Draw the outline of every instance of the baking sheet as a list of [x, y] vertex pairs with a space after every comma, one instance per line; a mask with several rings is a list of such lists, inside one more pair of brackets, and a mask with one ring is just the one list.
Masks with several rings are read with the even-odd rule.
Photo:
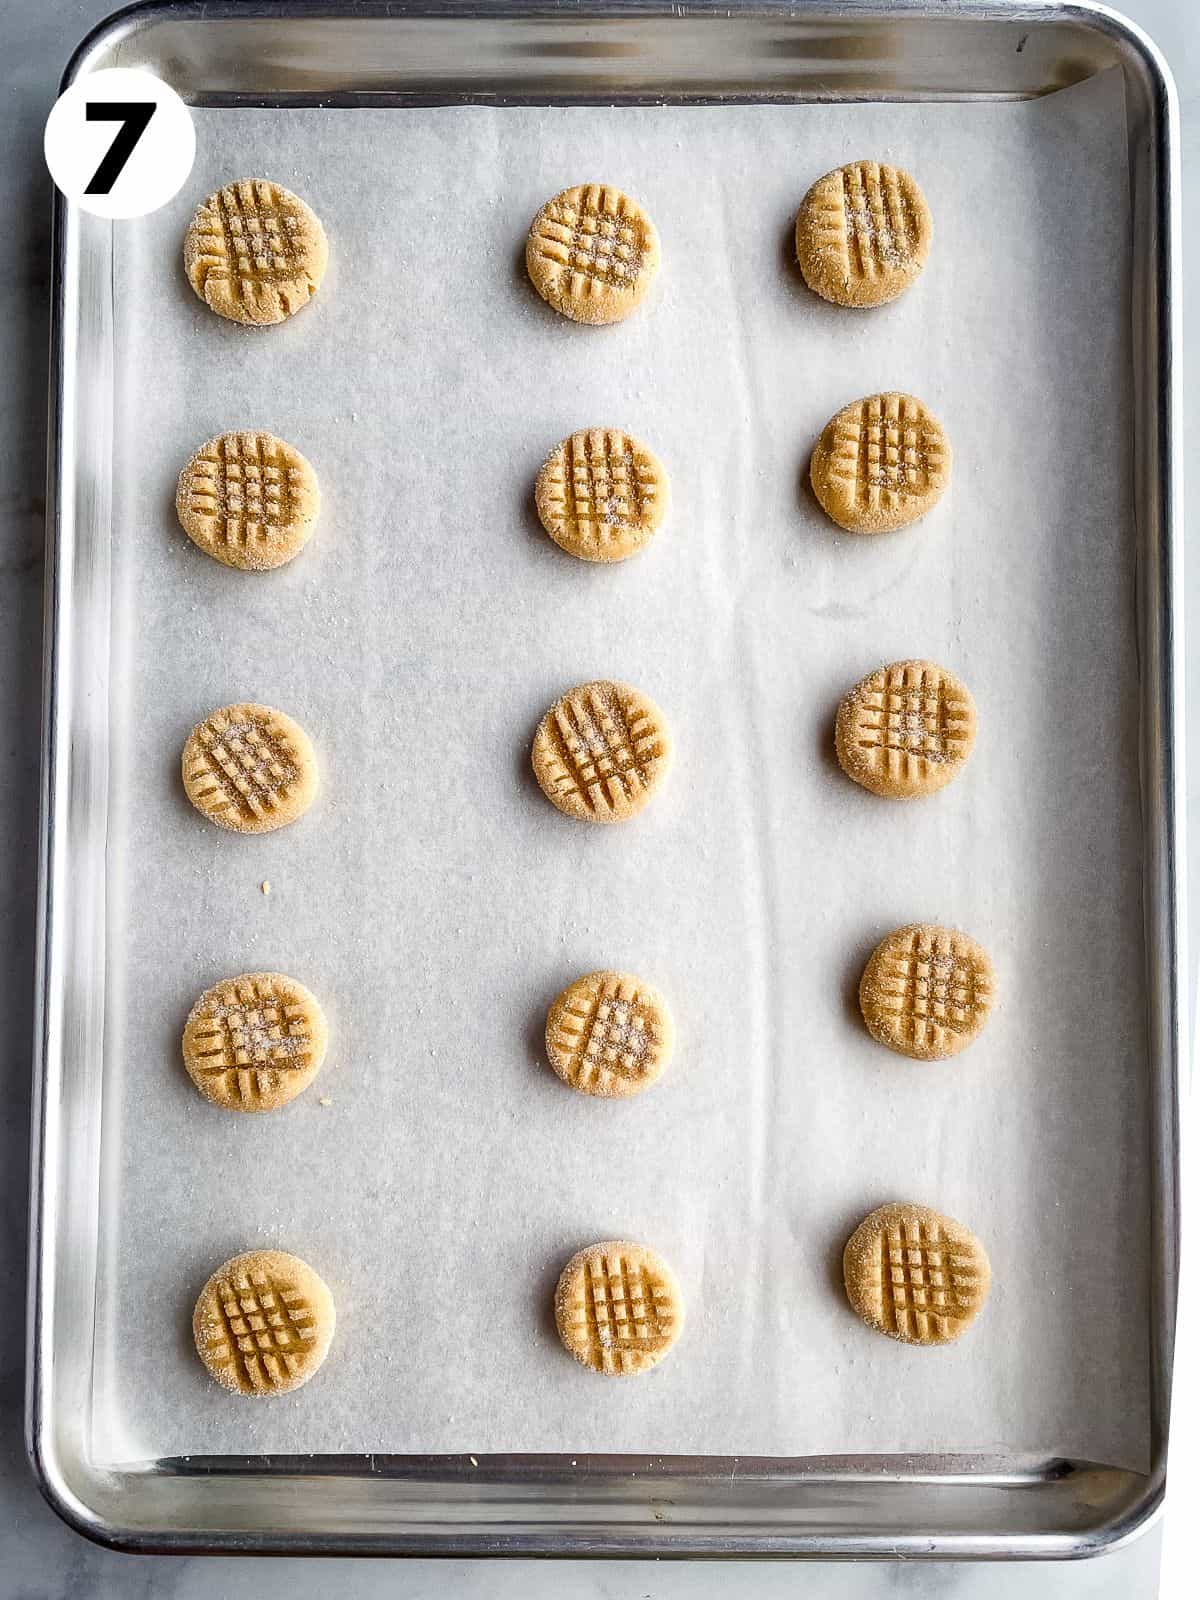
[[[197, 111], [198, 162], [184, 194], [150, 219], [118, 225], [107, 1156], [95, 1422], [100, 1459], [188, 1453], [593, 1451], [770, 1454], [1037, 1450], [1145, 1467], [1148, 1184], [1130, 461], [1127, 196], [1121, 78], [1117, 72], [1033, 104]], [[251, 1406], [213, 1388], [191, 1352], [190, 1307], [209, 1270], [233, 1251], [269, 1243], [305, 1256], [335, 1290], [339, 1332], [321, 1377], [297, 1395]], [[935, 1353], [882, 1341], [853, 1319], [838, 1285], [841, 1244], [870, 1207], [897, 1197], [933, 1204], [973, 1226], [990, 1249], [995, 1287], [981, 1323], [955, 1347]], [[331, 236], [332, 266], [314, 305], [279, 329], [245, 332], [208, 314], [183, 279], [179, 242], [194, 203], [222, 182], [258, 173], [284, 181], [313, 203]], [[867, 152], [914, 169], [932, 205], [936, 244], [920, 284], [890, 308], [851, 315], [809, 295], [790, 262], [794, 210], [813, 177]], [[184, 1076], [177, 1043], [191, 999], [216, 978], [267, 967], [289, 971], [322, 997], [333, 1032], [323, 1076], [284, 1113], [241, 1119], [208, 1107]], [[595, 675], [631, 680], [660, 702], [679, 746], [670, 787], [636, 823], [593, 830], [554, 813], [528, 774], [528, 746], [541, 711], [565, 687]], [[319, 471], [325, 508], [303, 557], [265, 577], [225, 571], [189, 545], [172, 518], [175, 474], [203, 438], [235, 427], [268, 427], [303, 450]], [[841, 692], [884, 660], [929, 656], [963, 675], [980, 705], [980, 741], [961, 780], [927, 803], [885, 804], [843, 779], [832, 756], [831, 717]], [[916, 529], [873, 541], [839, 534], [803, 486], [810, 443], [843, 402], [891, 386], [918, 392], [944, 421], [956, 451], [952, 489]], [[1002, 1001], [984, 1036], [957, 1063], [914, 1067], [874, 1045], [854, 1016], [855, 980], [877, 938], [913, 918], [962, 925], [994, 952]], [[647, 306], [614, 330], [576, 328], [546, 310], [523, 278], [523, 232], [545, 196], [592, 176], [620, 183], [646, 205], [663, 235], [664, 266]], [[593, 1379], [558, 1347], [548, 1305], [559, 1266], [580, 1245], [609, 1236], [651, 1242], [676, 1266], [688, 1301], [687, 1332], [669, 1362], [636, 1384]], [[278, 704], [308, 727], [323, 764], [321, 798], [299, 825], [256, 840], [213, 830], [182, 797], [177, 754], [194, 720], [238, 697]], [[557, 439], [588, 425], [621, 425], [652, 444], [672, 473], [671, 519], [645, 555], [610, 570], [577, 563], [540, 533], [530, 507], [533, 474]], [[545, 1006], [565, 981], [601, 964], [630, 968], [663, 987], [677, 1013], [678, 1056], [659, 1087], [623, 1105], [567, 1092], [541, 1059]]]

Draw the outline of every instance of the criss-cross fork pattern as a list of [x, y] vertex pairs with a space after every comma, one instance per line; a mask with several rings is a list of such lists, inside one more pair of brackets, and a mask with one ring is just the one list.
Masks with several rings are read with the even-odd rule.
[[187, 505], [191, 516], [197, 518], [207, 541], [234, 550], [289, 529], [298, 515], [298, 495], [304, 475], [284, 444], [261, 434], [223, 434], [195, 458]]
[[243, 821], [260, 820], [284, 800], [290, 787], [299, 777], [299, 771], [288, 745], [265, 724], [251, 720], [237, 722], [211, 719], [197, 730], [202, 771], [192, 776], [207, 776], [211, 781], [211, 790], [200, 795], [209, 814], [220, 815], [232, 811]]
[[839, 224], [844, 236], [847, 274], [853, 279], [874, 279], [905, 265], [917, 249], [919, 228], [918, 218], [902, 174], [897, 169], [872, 162], [859, 162], [843, 167]]
[[539, 219], [535, 236], [539, 254], [565, 272], [581, 276], [592, 283], [619, 289], [631, 286], [641, 269], [644, 253], [643, 233], [636, 218], [628, 215], [624, 196], [603, 186], [593, 185], [580, 190], [575, 204], [562, 197], [555, 201]]
[[205, 449], [197, 459], [190, 500], [193, 513], [221, 521], [224, 539], [235, 544], [243, 524], [269, 531], [289, 526], [294, 516], [294, 487], [301, 474], [298, 466], [290, 461], [278, 442], [253, 433], [226, 434]]
[[299, 1374], [317, 1337], [316, 1317], [298, 1289], [257, 1270], [219, 1281], [215, 1290], [222, 1331], [209, 1355], [218, 1366], [231, 1366], [242, 1388], [252, 1391], [269, 1391]]
[[573, 1322], [585, 1329], [586, 1349], [591, 1363], [603, 1371], [626, 1373], [637, 1370], [671, 1342], [675, 1317], [671, 1291], [643, 1264], [631, 1263], [622, 1255], [603, 1254], [585, 1261], [570, 1309]]
[[976, 963], [949, 930], [937, 933], [920, 928], [888, 948], [888, 955], [879, 975], [875, 1004], [892, 1015], [891, 1026], [904, 1041], [920, 1049], [944, 1033], [958, 1034], [974, 1032], [981, 1011], [989, 1002], [988, 986]]
[[953, 1332], [953, 1323], [971, 1314], [978, 1301], [980, 1274], [971, 1248], [950, 1239], [939, 1226], [911, 1218], [890, 1222], [881, 1232], [878, 1254], [880, 1321], [887, 1330], [917, 1340], [942, 1339]]
[[305, 266], [299, 239], [299, 217], [283, 199], [276, 185], [261, 181], [244, 181], [218, 190], [212, 209], [214, 230], [219, 233], [222, 254], [232, 275], [239, 280], [257, 284], [283, 282], [304, 274]]
[[657, 1007], [647, 1002], [636, 987], [627, 995], [622, 993], [620, 984], [611, 979], [601, 980], [590, 997], [581, 994], [560, 1014], [557, 1042], [566, 1055], [565, 1077], [576, 1087], [590, 1089], [607, 1074], [631, 1082], [644, 1077], [655, 1065], [662, 1035]]
[[658, 494], [657, 476], [650, 461], [638, 455], [628, 437], [616, 430], [594, 430], [575, 434], [563, 445], [557, 473], [560, 483], [559, 511], [566, 529], [577, 539], [602, 546], [605, 542], [645, 524]]
[[225, 1092], [247, 1103], [274, 1090], [278, 1075], [305, 1070], [311, 1062], [312, 1040], [308, 1014], [305, 1006], [278, 993], [273, 985], [245, 979], [221, 992], [210, 1011], [193, 1019], [189, 1030], [191, 1051], [196, 1070], [204, 1077], [219, 1078]]
[[937, 763], [955, 758], [961, 751], [969, 724], [968, 708], [939, 672], [905, 663], [887, 669], [877, 686], [874, 682], [861, 692], [856, 710], [855, 743], [878, 758], [886, 758], [890, 752]]
[[277, 185], [260, 180], [248, 180], [225, 187], [210, 198], [198, 212], [189, 236], [189, 276], [199, 295], [222, 314], [254, 322], [278, 320], [304, 304], [317, 285], [324, 249], [317, 244], [318, 230], [300, 202]]
[[939, 428], [931, 423], [918, 402], [902, 395], [877, 395], [865, 400], [839, 420], [834, 439], [834, 471], [852, 488], [854, 500], [860, 508], [894, 510], [910, 497], [926, 495], [933, 480], [941, 474], [944, 461], [944, 447]]
[[594, 814], [611, 810], [614, 804], [631, 801], [650, 784], [653, 762], [664, 753], [660, 732], [647, 710], [623, 703], [619, 689], [614, 686], [592, 686], [563, 697], [543, 725], [545, 736], [553, 748], [558, 770], [554, 785], [558, 800], [576, 800], [583, 809]]

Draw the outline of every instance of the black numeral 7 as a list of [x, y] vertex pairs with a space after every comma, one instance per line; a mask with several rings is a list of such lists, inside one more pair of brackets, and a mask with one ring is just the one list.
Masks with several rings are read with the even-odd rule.
[[88, 194], [109, 194], [157, 109], [155, 102], [86, 102], [86, 121], [114, 121], [122, 124], [84, 192]]

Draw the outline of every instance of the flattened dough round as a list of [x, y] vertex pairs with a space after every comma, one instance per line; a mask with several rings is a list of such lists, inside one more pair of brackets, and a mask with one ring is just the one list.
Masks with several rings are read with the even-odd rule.
[[644, 444], [617, 429], [593, 429], [578, 431], [555, 447], [538, 474], [535, 497], [539, 518], [547, 533], [561, 548], [582, 559], [595, 562], [617, 562], [635, 554], [649, 543], [665, 517], [668, 500], [668, 480], [664, 466]]
[[213, 1103], [228, 1109], [253, 1112], [274, 1110], [293, 1100], [314, 1079], [324, 1060], [328, 1036], [325, 1015], [315, 997], [299, 982], [279, 973], [254, 972], [212, 985], [195, 1003], [185, 1025], [182, 1048], [185, 1066], [196, 1087]]
[[532, 762], [536, 777], [548, 799], [565, 815], [591, 822], [607, 823], [627, 819], [643, 808], [665, 780], [672, 756], [672, 743], [661, 711], [646, 695], [626, 684], [600, 679], [569, 690], [545, 714], [533, 741]]
[[558, 1332], [567, 1350], [582, 1364], [603, 1375], [624, 1376], [645, 1372], [662, 1360], [681, 1333], [685, 1314], [682, 1293], [670, 1266], [650, 1248], [625, 1241], [607, 1241], [578, 1252], [562, 1270], [555, 1296], [555, 1315]]
[[531, 282], [545, 301], [564, 316], [585, 324], [610, 324], [623, 320], [641, 303], [658, 269], [661, 253], [657, 229], [639, 204], [612, 185], [589, 183], [564, 190], [545, 203], [531, 225], [526, 248], [526, 265]]
[[927, 660], [905, 660], [885, 666], [865, 678], [844, 697], [837, 711], [835, 738], [838, 759], [846, 774], [871, 792], [887, 798], [915, 798], [941, 789], [957, 775], [973, 750], [977, 721], [975, 702], [965, 685], [948, 671]]
[[891, 1203], [875, 1210], [858, 1226], [845, 1247], [843, 1262], [846, 1291], [852, 1308], [867, 1325], [895, 1340], [918, 1345], [947, 1344], [958, 1338], [974, 1320], [987, 1300], [991, 1277], [989, 1260], [980, 1241], [963, 1225], [925, 1206]]
[[306, 304], [322, 282], [328, 259], [328, 243], [322, 224], [306, 203], [281, 185], [264, 179], [246, 179], [228, 185], [208, 196], [198, 207], [183, 241], [185, 270], [195, 293], [218, 315], [244, 325], [279, 324]]
[[901, 169], [866, 160], [849, 163], [824, 175], [811, 186], [802, 203], [796, 221], [796, 255], [807, 285], [823, 298], [844, 307], [871, 307], [890, 301], [904, 291], [920, 273], [928, 256], [932, 235], [932, 221], [926, 200], [914, 177]]
[[318, 482], [313, 468], [300, 452], [267, 432], [227, 432], [203, 444], [179, 473], [175, 506], [182, 528], [199, 548], [224, 565], [248, 571], [266, 571], [293, 560], [311, 537], [320, 505]]
[[627, 973], [603, 969], [578, 978], [559, 994], [549, 1009], [546, 1027], [547, 1056], [554, 1071], [568, 1085], [590, 1095], [608, 1098], [633, 1096], [654, 1083], [668, 1065], [674, 1045], [674, 1023], [664, 997], [652, 986]]
[[916, 521], [937, 503], [949, 482], [952, 452], [940, 423], [917, 398], [897, 391], [868, 396], [843, 408], [825, 426], [813, 450], [810, 463], [810, 480], [816, 497], [828, 516], [846, 531], [867, 534], [895, 531]]
[[910, 924], [886, 935], [869, 957], [859, 985], [860, 1005], [867, 1028], [876, 1040], [910, 1059], [926, 1061], [945, 1060], [966, 1048], [983, 1028], [994, 1000], [995, 980], [991, 958], [978, 942], [957, 930], [928, 924]]
[[303, 1260], [279, 1250], [257, 1250], [233, 1257], [216, 1270], [202, 1289], [193, 1314], [193, 1331], [197, 1352], [212, 1377], [232, 1393], [253, 1397], [285, 1393], [307, 1384], [325, 1359], [335, 1330], [336, 1316], [332, 1295], [320, 1276]]
[[185, 743], [182, 760], [183, 781], [189, 800], [203, 815], [224, 828], [243, 833], [266, 833], [296, 820], [311, 804], [317, 788], [317, 764], [314, 750], [304, 730], [286, 714], [261, 704], [239, 703], [220, 708], [195, 727]]

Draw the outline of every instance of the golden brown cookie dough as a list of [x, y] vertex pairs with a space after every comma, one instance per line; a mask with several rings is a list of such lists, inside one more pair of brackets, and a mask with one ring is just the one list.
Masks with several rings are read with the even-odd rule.
[[297, 1257], [278, 1250], [258, 1250], [236, 1256], [219, 1267], [200, 1292], [192, 1319], [196, 1350], [212, 1377], [225, 1388], [240, 1395], [259, 1396], [284, 1393], [306, 1384], [324, 1361], [335, 1330], [335, 1306], [328, 1287], [313, 1269]]
[[184, 1064], [195, 1085], [216, 1105], [239, 1111], [257, 1112], [278, 1109], [299, 1095], [321, 1068], [327, 1047], [327, 1024], [319, 1003], [303, 985], [280, 973], [249, 973], [214, 985], [197, 1000], [186, 1022], [182, 1045]]
[[562, 1270], [555, 1296], [555, 1322], [564, 1346], [582, 1364], [601, 1374], [622, 1376], [642, 1373], [658, 1363], [678, 1338], [684, 1322], [683, 1294], [667, 1262], [647, 1247], [624, 1241], [601, 1242], [577, 1253]]
[[859, 990], [860, 1005], [867, 1028], [876, 1040], [901, 1054], [922, 1062], [946, 1059], [964, 1049], [981, 1032], [994, 1000], [995, 983], [992, 962], [978, 942], [955, 930], [927, 924], [911, 924], [888, 934], [874, 950], [863, 972]]
[[224, 828], [243, 833], [266, 833], [292, 822], [307, 810], [316, 794], [317, 768], [314, 750], [304, 730], [286, 714], [263, 705], [246, 703], [222, 707], [195, 727], [185, 743], [182, 760], [183, 781], [189, 800], [203, 815]]
[[627, 973], [605, 970], [584, 975], [562, 991], [551, 1005], [546, 1024], [546, 1048], [551, 1067], [566, 1084], [585, 1093], [601, 1097], [627, 1097], [641, 1092], [659, 1077], [670, 1060], [674, 1042], [673, 1020], [665, 999], [656, 989]]
[[853, 1310], [872, 1328], [902, 1342], [924, 1345], [946, 1344], [958, 1338], [981, 1311], [990, 1289], [990, 1266], [984, 1247], [970, 1231], [952, 1219], [921, 1205], [889, 1204], [874, 1211], [859, 1225], [845, 1247], [843, 1261], [846, 1292]]
[[620, 562], [648, 544], [665, 517], [668, 499], [668, 479], [664, 467], [647, 447], [618, 429], [593, 429], [575, 433], [556, 447], [542, 467], [536, 483], [536, 506], [541, 523], [554, 542], [575, 556], [594, 562]]
[[894, 531], [915, 522], [936, 504], [950, 479], [951, 449], [940, 424], [914, 396], [891, 391], [866, 397], [843, 408], [824, 428], [812, 453], [809, 476], [818, 502], [833, 521], [847, 531], [867, 534]]
[[533, 770], [546, 797], [564, 814], [586, 821], [606, 823], [622, 820], [640, 811], [661, 785], [669, 768], [673, 748], [663, 715], [650, 699], [624, 683], [601, 680], [581, 685], [565, 693], [546, 713], [535, 735], [532, 752]]
[[847, 307], [871, 307], [894, 299], [918, 276], [928, 255], [933, 226], [925, 197], [915, 179], [904, 170], [869, 161], [857, 161], [830, 171], [812, 185], [801, 204], [796, 223], [796, 255], [807, 285], [828, 301]]
[[224, 433], [201, 446], [179, 474], [175, 507], [182, 527], [196, 545], [222, 564], [243, 570], [262, 571], [279, 567], [297, 555], [311, 536], [320, 505], [318, 482], [313, 468], [299, 451], [268, 433], [247, 431]]
[[653, 223], [638, 203], [611, 185], [585, 184], [562, 191], [542, 207], [531, 225], [526, 248], [526, 265], [531, 282], [545, 301], [566, 317], [587, 324], [609, 324], [625, 319], [643, 299], [657, 271], [660, 259], [659, 237]]
[[217, 314], [244, 325], [277, 324], [306, 304], [323, 280], [328, 258], [328, 243], [322, 224], [305, 202], [280, 185], [259, 178], [232, 183], [212, 194], [197, 208], [184, 240], [184, 260], [188, 279], [198, 296]]
[[967, 687], [944, 669], [928, 661], [908, 660], [885, 666], [864, 679], [847, 694], [838, 708], [835, 733], [838, 760], [846, 774], [873, 793], [890, 798], [908, 798], [932, 793], [951, 782], [971, 754], [976, 735], [976, 709]]

